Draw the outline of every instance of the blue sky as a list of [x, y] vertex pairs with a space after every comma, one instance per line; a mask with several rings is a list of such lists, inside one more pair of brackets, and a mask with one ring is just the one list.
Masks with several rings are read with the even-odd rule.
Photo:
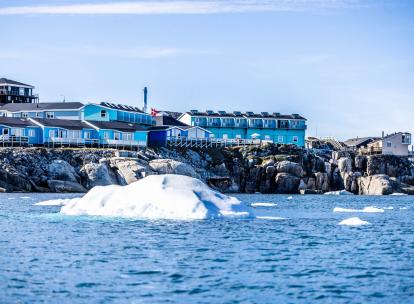
[[257, 1], [253, 0], [205, 1], [78, 1], [72, 0], [46, 1], [1, 0], [0, 5], [0, 26], [3, 32], [0, 50], [0, 76], [6, 77], [35, 85], [42, 101], [50, 102], [63, 100], [87, 102], [106, 101], [140, 106], [142, 102], [142, 88], [148, 85], [150, 92], [150, 107], [180, 111], [199, 109], [257, 111], [300, 113], [308, 118], [308, 136], [335, 136], [341, 139], [355, 136], [380, 135], [383, 129], [387, 134], [396, 131], [414, 132], [414, 6], [411, 1], [305, 0]]

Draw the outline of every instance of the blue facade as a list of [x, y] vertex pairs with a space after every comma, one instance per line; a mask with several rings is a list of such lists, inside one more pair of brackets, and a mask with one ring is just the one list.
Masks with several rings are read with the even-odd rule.
[[82, 119], [92, 121], [117, 121], [128, 122], [143, 125], [152, 125], [153, 123], [152, 116], [148, 114], [140, 112], [132, 111], [128, 111], [106, 107], [102, 105], [96, 104], [89, 104], [84, 106], [81, 115]]
[[28, 139], [29, 144], [37, 145], [43, 143], [43, 133], [41, 127], [31, 126], [19, 127], [11, 126], [0, 124], [0, 136], [7, 137], [8, 137], [12, 136], [17, 138], [22, 137], [27, 137]]
[[269, 141], [282, 144], [294, 144], [303, 147], [305, 146], [306, 119], [296, 114], [288, 115], [280, 115], [279, 113], [271, 114], [266, 113], [256, 114], [250, 112], [243, 114], [240, 112], [233, 112], [236, 114], [230, 114], [223, 112], [215, 113], [211, 111], [204, 113], [196, 111], [192, 111], [183, 114], [178, 120], [191, 126], [200, 126], [212, 132], [211, 137], [226, 139], [260, 139], [264, 141]]

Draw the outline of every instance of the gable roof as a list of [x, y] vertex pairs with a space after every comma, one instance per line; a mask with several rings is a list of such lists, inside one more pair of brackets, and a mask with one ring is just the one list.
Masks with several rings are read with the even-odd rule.
[[22, 86], [30, 88], [34, 88], [34, 86], [26, 84], [12, 80], [5, 78], [0, 78], [0, 85], [7, 85], [18, 86]]
[[27, 119], [18, 118], [6, 117], [0, 117], [0, 125], [3, 125], [11, 127], [23, 127], [34, 126], [38, 127], [38, 125]]
[[103, 121], [84, 121], [89, 125], [93, 126], [97, 129], [110, 130], [114, 130], [126, 132], [142, 131], [146, 131], [149, 129], [142, 126], [132, 123], [117, 121], [109, 121], [111, 122]]
[[165, 115], [161, 115], [159, 116], [155, 116], [156, 127], [157, 126], [186, 126], [188, 125], [170, 116]]
[[0, 111], [16, 112], [27, 111], [34, 111], [57, 110], [76, 110], [81, 109], [84, 105], [79, 102], [53, 102], [51, 103], [11, 103], [3, 105], [0, 109]]
[[80, 120], [75, 120], [55, 119], [49, 119], [33, 118], [28, 119], [36, 122], [41, 125], [47, 127], [54, 127], [72, 130], [81, 130], [86, 128], [87, 129], [91, 129], [91, 126], [88, 125], [84, 122]]
[[353, 138], [349, 139], [344, 142], [345, 145], [351, 147], [357, 147], [361, 145], [369, 143], [378, 139], [379, 138], [373, 137], [364, 137], [360, 138]]

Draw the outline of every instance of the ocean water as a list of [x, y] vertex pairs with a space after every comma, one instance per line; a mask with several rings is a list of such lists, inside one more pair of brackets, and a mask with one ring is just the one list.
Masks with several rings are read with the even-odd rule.
[[[0, 194], [0, 303], [311, 303], [414, 303], [414, 197], [402, 196], [374, 197], [336, 196], [236, 195], [248, 204], [252, 204], [261, 219], [249, 219], [186, 221], [153, 221], [90, 217], [75, 217], [59, 215], [59, 206], [33, 206], [37, 202], [50, 199], [74, 197], [74, 195], [38, 194]], [[360, 210], [368, 206], [382, 208], [384, 212], [368, 213], [332, 212], [335, 207]], [[359, 226], [338, 225], [342, 220], [357, 217], [371, 224]]]

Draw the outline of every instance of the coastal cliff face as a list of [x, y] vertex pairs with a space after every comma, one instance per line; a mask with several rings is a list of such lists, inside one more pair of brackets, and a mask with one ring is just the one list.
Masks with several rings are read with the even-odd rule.
[[194, 150], [145, 149], [135, 152], [95, 149], [55, 149], [33, 148], [0, 148], [0, 190], [9, 192], [16, 191], [51, 192], [84, 192], [95, 186], [116, 184], [121, 185], [129, 184], [148, 175], [169, 173], [185, 175], [201, 179], [214, 189], [224, 192], [255, 193], [318, 194], [331, 191], [344, 190], [357, 194], [380, 195], [396, 193], [414, 194], [414, 171], [413, 164], [405, 158], [390, 156], [357, 156], [342, 152], [313, 152], [293, 146], [282, 146], [268, 144], [260, 146], [234, 147]]

